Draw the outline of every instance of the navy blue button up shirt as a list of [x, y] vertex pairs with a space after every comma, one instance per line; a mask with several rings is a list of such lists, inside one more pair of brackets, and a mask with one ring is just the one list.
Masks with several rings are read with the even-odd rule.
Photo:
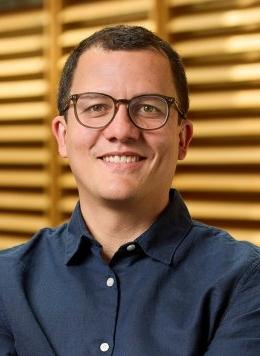
[[226, 233], [192, 220], [177, 191], [171, 191], [169, 205], [154, 224], [134, 241], [120, 247], [108, 264], [101, 257], [102, 248], [91, 236], [86, 227], [78, 204], [69, 223], [55, 229], [44, 229], [38, 232], [33, 239], [24, 245], [1, 252], [0, 257], [0, 356], [14, 355], [25, 356], [92, 356], [102, 355], [125, 356], [239, 356], [260, 356], [260, 253], [258, 248], [246, 243], [237, 242]]

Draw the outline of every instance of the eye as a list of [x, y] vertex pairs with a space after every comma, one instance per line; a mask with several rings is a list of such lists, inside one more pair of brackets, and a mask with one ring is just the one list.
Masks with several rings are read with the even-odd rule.
[[151, 119], [157, 119], [163, 117], [167, 111], [167, 104], [159, 97], [146, 95], [148, 96], [143, 96], [137, 97], [133, 99], [131, 104], [130, 105], [130, 113], [131, 113], [133, 117], [141, 118], [146, 119], [144, 118]]
[[146, 104], [142, 104], [144, 105], [140, 106], [140, 111], [142, 111], [146, 113], [154, 113], [158, 112], [158, 108], [157, 108], [154, 106]]
[[145, 118], [145, 117], [150, 118], [156, 118], [160, 117], [163, 113], [163, 109], [158, 105], [154, 105], [149, 103], [138, 103], [132, 107], [132, 114], [135, 116], [137, 116]]
[[107, 109], [107, 105], [101, 104], [95, 104], [91, 106], [85, 108], [85, 111], [94, 112], [99, 112], [106, 111]]
[[89, 101], [81, 101], [80, 105], [78, 107], [78, 111], [79, 115], [83, 115], [91, 117], [95, 117], [105, 115], [109, 113], [112, 109], [111, 110], [111, 105], [106, 104], [108, 103]]

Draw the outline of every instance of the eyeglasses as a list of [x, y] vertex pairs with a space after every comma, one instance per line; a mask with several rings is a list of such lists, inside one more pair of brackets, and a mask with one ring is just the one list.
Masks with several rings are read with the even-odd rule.
[[119, 108], [120, 103], [126, 105], [129, 117], [132, 123], [137, 127], [143, 130], [155, 130], [164, 126], [168, 119], [171, 105], [174, 105], [178, 113], [184, 118], [184, 114], [181, 110], [178, 103], [175, 98], [156, 94], [149, 94], [137, 96], [129, 100], [125, 99], [116, 99], [107, 94], [91, 92], [86, 93], [74, 94], [69, 97], [68, 103], [61, 115], [62, 115], [68, 110], [71, 100], [73, 104], [75, 116], [78, 122], [87, 128], [100, 129], [104, 128], [110, 124], [114, 118]]

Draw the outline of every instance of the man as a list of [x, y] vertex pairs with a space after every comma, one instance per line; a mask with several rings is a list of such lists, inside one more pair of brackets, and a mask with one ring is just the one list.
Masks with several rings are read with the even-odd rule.
[[225, 232], [192, 220], [178, 192], [170, 189], [177, 162], [184, 159], [192, 136], [192, 123], [187, 119], [188, 105], [188, 92], [184, 70], [180, 58], [170, 45], [142, 27], [115, 26], [103, 29], [81, 42], [69, 57], [62, 74], [59, 91], [58, 106], [60, 115], [53, 119], [53, 131], [57, 140], [60, 156], [68, 158], [79, 192], [79, 201], [68, 223], [54, 229], [42, 229], [30, 242], [2, 253], [0, 259], [0, 355], [43, 356], [53, 355], [66, 356], [100, 355], [127, 356], [217, 356], [260, 356], [260, 254], [257, 247], [236, 241]]

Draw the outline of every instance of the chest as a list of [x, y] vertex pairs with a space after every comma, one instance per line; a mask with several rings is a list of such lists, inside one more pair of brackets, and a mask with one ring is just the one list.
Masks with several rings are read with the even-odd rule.
[[23, 321], [23, 332], [28, 339], [33, 338], [34, 342], [28, 341], [26, 347], [20, 333], [21, 325], [21, 320], [17, 319], [13, 326], [17, 339], [17, 348], [21, 344], [21, 355], [28, 356], [36, 352], [30, 348], [38, 341], [38, 347], [42, 341], [48, 346], [50, 351], [44, 355], [78, 356], [90, 355], [137, 356], [152, 355], [191, 356], [194, 349], [204, 352], [220, 307], [220, 303], [214, 303], [208, 289], [201, 285], [188, 273], [180, 274], [170, 267], [160, 263], [152, 266], [143, 262], [134, 263], [126, 268], [121, 267], [113, 268], [106, 265], [97, 268], [93, 266], [69, 267], [63, 271], [58, 271], [50, 269], [48, 274], [34, 276], [35, 280], [30, 283], [35, 288], [26, 290], [26, 284], [21, 292], [23, 296], [20, 308], [20, 315]]

